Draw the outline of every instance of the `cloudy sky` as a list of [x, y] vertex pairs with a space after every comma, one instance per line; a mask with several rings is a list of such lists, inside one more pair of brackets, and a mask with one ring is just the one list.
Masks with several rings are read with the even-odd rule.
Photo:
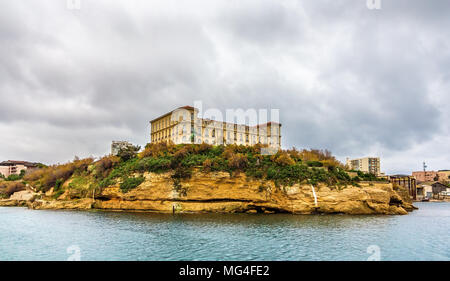
[[431, 169], [450, 169], [450, 0], [381, 0], [381, 9], [367, 9], [366, 0], [307, 0], [303, 1], [257, 0], [175, 0], [150, 1], [146, 0], [81, 0], [80, 10], [63, 0], [0, 0], [0, 160], [8, 159], [38, 161], [48, 164], [72, 160], [76, 156], [99, 156], [109, 153], [111, 140], [128, 140], [142, 146], [149, 141], [149, 120], [181, 105], [192, 105], [194, 101], [202, 100], [204, 108], [234, 109], [263, 108], [280, 110], [280, 119], [283, 124], [283, 148], [328, 148], [343, 162], [347, 156], [354, 157], [376, 155], [382, 157], [382, 170], [391, 173], [409, 173], [413, 170], [420, 170], [424, 160]]

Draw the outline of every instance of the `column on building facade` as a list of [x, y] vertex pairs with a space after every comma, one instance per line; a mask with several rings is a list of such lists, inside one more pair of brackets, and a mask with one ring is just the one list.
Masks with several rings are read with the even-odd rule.
[[234, 144], [235, 135], [234, 128], [234, 124], [229, 123], [225, 123], [225, 127], [226, 129], [225, 133], [226, 139], [226, 144]]
[[199, 118], [197, 117], [198, 110], [188, 106], [184, 106], [151, 121], [151, 142], [167, 142], [171, 141], [176, 144], [187, 143], [206, 143], [214, 145], [228, 144], [247, 145], [254, 145], [258, 143], [267, 144], [272, 147], [281, 148], [281, 142], [280, 125], [271, 122], [255, 126], [249, 126], [241, 124], [237, 124]]

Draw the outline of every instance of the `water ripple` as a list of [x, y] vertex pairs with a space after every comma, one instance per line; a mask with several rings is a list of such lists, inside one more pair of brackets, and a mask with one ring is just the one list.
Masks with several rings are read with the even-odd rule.
[[64, 260], [68, 258], [67, 247], [75, 245], [79, 247], [82, 260], [366, 260], [369, 256], [366, 249], [372, 245], [379, 246], [381, 260], [450, 260], [450, 203], [417, 203], [420, 209], [407, 216], [371, 216], [319, 215], [309, 216], [282, 214], [272, 215], [225, 214], [177, 215], [134, 213], [55, 211], [37, 211], [20, 208], [0, 208], [0, 260]]

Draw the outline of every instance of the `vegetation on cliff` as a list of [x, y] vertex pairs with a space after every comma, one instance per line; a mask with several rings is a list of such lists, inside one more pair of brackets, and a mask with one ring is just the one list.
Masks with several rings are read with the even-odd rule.
[[214, 146], [206, 144], [187, 144], [177, 145], [161, 143], [147, 145], [142, 152], [137, 153], [138, 148], [121, 150], [118, 156], [106, 156], [97, 161], [90, 158], [78, 160], [69, 163], [41, 168], [28, 174], [23, 177], [24, 184], [29, 183], [39, 191], [46, 192], [53, 188], [53, 197], [58, 197], [68, 189], [72, 197], [82, 198], [100, 194], [103, 188], [114, 185], [119, 186], [122, 192], [126, 192], [140, 185], [145, 179], [143, 175], [147, 172], [159, 173], [172, 172], [173, 188], [182, 190], [181, 181], [190, 177], [195, 169], [205, 172], [211, 172], [218, 171], [227, 172], [232, 176], [243, 173], [249, 178], [260, 180], [273, 181], [275, 185], [314, 184], [322, 183], [327, 185], [340, 187], [348, 185], [357, 185], [360, 180], [373, 180], [372, 176], [360, 172], [356, 177], [351, 178], [342, 164], [327, 150], [298, 150], [294, 148], [289, 150], [281, 150], [273, 155], [264, 155], [260, 153], [262, 146], [258, 145], [250, 147], [233, 145], [223, 146]]
[[0, 181], [0, 198], [7, 198], [14, 193], [20, 191], [25, 190], [25, 186], [22, 182], [16, 181], [15, 182], [11, 181]]

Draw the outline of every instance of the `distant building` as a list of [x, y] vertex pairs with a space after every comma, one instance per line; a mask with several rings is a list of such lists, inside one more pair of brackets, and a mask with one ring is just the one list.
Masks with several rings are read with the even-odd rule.
[[432, 186], [429, 184], [419, 184], [417, 187], [417, 200], [429, 199], [433, 197], [433, 193]]
[[438, 172], [434, 171], [414, 171], [416, 172], [412, 172], [412, 176], [415, 177], [418, 182], [428, 182], [435, 181], [435, 179], [438, 174]]
[[128, 147], [133, 146], [132, 144], [126, 141], [113, 141], [111, 145], [111, 154], [114, 155], [118, 155], [119, 151], [122, 149], [126, 149]]
[[443, 184], [439, 182], [436, 182], [432, 184], [432, 190], [434, 199], [437, 196], [438, 199], [442, 199], [443, 196], [445, 198], [447, 194], [447, 190], [448, 191], [450, 192], [450, 190], [449, 186]]
[[0, 163], [0, 174], [1, 174], [6, 177], [10, 176], [10, 175], [14, 174], [18, 175], [23, 170], [26, 172], [37, 168], [38, 167], [38, 163], [34, 163], [25, 161], [21, 161], [7, 160], [9, 161], [4, 161]]
[[267, 144], [269, 148], [281, 149], [281, 124], [274, 122], [270, 122], [253, 126], [249, 126], [242, 124], [238, 124], [207, 119], [198, 118], [198, 111], [195, 107], [184, 106], [167, 113], [150, 121], [151, 125], [151, 143], [167, 142], [171, 141], [175, 144], [187, 144], [191, 143], [198, 144], [205, 143], [214, 145], [227, 144], [248, 145], [263, 144]]
[[419, 200], [424, 199], [444, 199], [448, 197], [450, 197], [450, 187], [442, 183], [438, 182], [426, 182], [419, 184], [417, 188], [417, 197]]
[[445, 182], [450, 182], [450, 170], [440, 170], [438, 171], [418, 171], [412, 172], [412, 176], [416, 178], [419, 182], [430, 182], [434, 181]]
[[380, 158], [378, 157], [364, 157], [366, 158], [351, 159], [347, 158], [346, 163], [349, 168], [349, 169], [354, 170], [361, 171], [366, 173], [370, 173], [375, 175], [378, 176], [382, 175], [380, 167]]

